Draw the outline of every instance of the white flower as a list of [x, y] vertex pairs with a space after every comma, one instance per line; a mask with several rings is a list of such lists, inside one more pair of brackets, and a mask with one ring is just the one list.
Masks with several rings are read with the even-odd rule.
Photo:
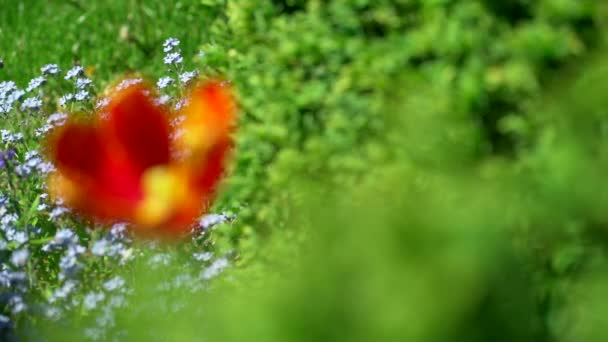
[[45, 308], [45, 310], [44, 314], [46, 318], [54, 320], [59, 319], [61, 316], [61, 310], [58, 308], [53, 306], [49, 306]]
[[18, 244], [22, 244], [28, 241], [28, 237], [26, 233], [24, 232], [17, 232], [13, 230], [9, 232], [7, 232], [7, 237], [9, 240], [17, 242]]
[[62, 123], [67, 119], [68, 115], [65, 113], [58, 112], [50, 115], [49, 116], [47, 119], [47, 124], [57, 124]]
[[17, 221], [19, 217], [16, 214], [12, 213], [11, 214], [7, 214], [3, 216], [0, 220], [0, 225], [1, 223], [2, 227], [6, 227], [13, 223]]
[[185, 98], [183, 98], [176, 103], [174, 107], [175, 110], [178, 111], [182, 108], [187, 104], [187, 99]]
[[103, 292], [99, 292], [95, 293], [96, 292], [92, 292], [88, 294], [87, 294], [84, 299], [83, 301], [84, 307], [89, 310], [95, 309], [94, 308], [98, 305], [96, 304], [106, 298]]
[[60, 97], [59, 101], [58, 102], [59, 106], [63, 107], [64, 106], [69, 102], [73, 100], [75, 94], [69, 93]]
[[39, 70], [44, 74], [47, 75], [52, 75], [56, 74], [60, 72], [60, 70], [57, 64], [48, 64], [44, 66]]
[[0, 130], [0, 137], [3, 143], [12, 143], [20, 141], [24, 138], [22, 133], [11, 133], [10, 131], [6, 130]]
[[23, 298], [19, 295], [15, 295], [9, 300], [9, 304], [11, 309], [12, 314], [17, 314], [27, 309], [27, 305], [24, 303]]
[[199, 224], [202, 228], [207, 229], [208, 229], [216, 225], [229, 221], [233, 220], [235, 217], [235, 215], [231, 215], [226, 213], [217, 214], [211, 213], [213, 214], [208, 214], [203, 216], [199, 222]]
[[174, 289], [175, 288], [179, 288], [183, 286], [189, 286], [194, 283], [195, 280], [193, 278], [189, 273], [184, 273], [186, 274], [181, 274], [176, 277], [173, 282]]
[[42, 162], [41, 164], [40, 162], [36, 168], [38, 171], [44, 174], [47, 174], [56, 170], [55, 166], [50, 162]]
[[163, 60], [165, 64], [178, 64], [182, 63], [183, 59], [180, 53], [178, 52], [171, 52], [166, 55]]
[[183, 123], [184, 122], [186, 118], [184, 115], [174, 117], [171, 121], [170, 124], [172, 127], [176, 127]]
[[170, 77], [161, 77], [157, 82], [157, 86], [159, 89], [163, 89], [165, 88], [174, 82], [174, 80]]
[[155, 255], [151, 258], [150, 259], [148, 263], [153, 266], [161, 265], [165, 266], [169, 264], [171, 258], [169, 254], [164, 254], [160, 253], [162, 254], [157, 254]]
[[11, 92], [18, 89], [16, 86], [15, 82], [11, 81], [1, 81], [0, 84], [0, 98], [4, 98]]
[[75, 245], [70, 245], [67, 251], [67, 255], [70, 256], [77, 256], [85, 252], [86, 250], [86, 248], [80, 245], [73, 244]]
[[170, 95], [164, 94], [159, 97], [155, 99], [155, 103], [158, 105], [164, 105], [168, 103], [171, 99]]
[[178, 39], [174, 38], [170, 37], [172, 38], [168, 38], [163, 44], [165, 54], [166, 53], [172, 51], [173, 48], [178, 46], [180, 43], [180, 41]]
[[78, 241], [78, 236], [72, 230], [65, 228], [64, 229], [58, 230], [54, 238], [53, 243], [57, 245], [66, 246], [77, 243]]
[[70, 211], [66, 208], [61, 206], [57, 206], [49, 213], [49, 217], [52, 219], [54, 219]]
[[109, 244], [107, 240], [103, 239], [96, 241], [91, 248], [91, 253], [94, 255], [98, 256], [102, 256], [105, 254]]
[[193, 254], [193, 258], [198, 261], [209, 261], [213, 257], [213, 253], [209, 252], [203, 252], [201, 253], [195, 253]]
[[96, 319], [96, 322], [98, 326], [103, 327], [112, 327], [115, 325], [115, 321], [113, 312], [110, 307], [104, 307], [103, 310], [103, 314]]
[[127, 88], [140, 83], [143, 82], [143, 79], [139, 78], [132, 78], [130, 79], [128, 78], [123, 80], [116, 86], [116, 90], [119, 91]]
[[60, 280], [74, 278], [79, 271], [83, 267], [78, 262], [75, 256], [70, 254], [62, 256], [60, 260], [59, 265], [60, 269], [59, 278]]
[[74, 290], [77, 284], [76, 282], [69, 280], [64, 283], [62, 287], [58, 288], [51, 296], [48, 301], [52, 303], [54, 302], [58, 299], [63, 299], [67, 298], [70, 293]]
[[84, 70], [82, 66], [75, 66], [68, 70], [65, 77], [63, 77], [67, 80], [81, 75], [84, 74]]
[[38, 88], [46, 82], [46, 80], [44, 77], [40, 76], [35, 78], [34, 78], [31, 80], [30, 81], [27, 88], [26, 87], [26, 92], [30, 92]]
[[185, 72], [179, 75], [180, 82], [184, 84], [187, 84], [198, 75], [198, 73], [195, 69], [195, 71], [191, 71]]
[[127, 226], [126, 223], [114, 223], [110, 230], [110, 234], [113, 239], [124, 239], [125, 237], [126, 230]]
[[8, 95], [7, 100], [6, 98], [7, 103], [12, 104], [17, 101], [21, 99], [26, 93], [25, 91], [20, 89], [16, 89]]
[[79, 91], [74, 95], [74, 99], [77, 101], [83, 101], [87, 99], [90, 95], [90, 94], [86, 89], [85, 91], [84, 89]]
[[53, 126], [48, 124], [45, 124], [45, 125], [35, 130], [35, 136], [38, 137], [39, 137], [45, 134], [53, 128]]
[[36, 97], [31, 97], [33, 98], [28, 98], [24, 100], [21, 106], [21, 110], [24, 111], [29, 109], [30, 110], [36, 110], [42, 107], [42, 101], [40, 98]]
[[92, 81], [90, 79], [86, 78], [77, 78], [76, 81], [76, 87], [79, 89], [83, 89], [86, 87], [91, 85], [92, 83]]
[[95, 106], [97, 110], [98, 109], [103, 108], [109, 104], [110, 100], [109, 98], [105, 97], [103, 98], [101, 98], [97, 101]]
[[13, 252], [10, 259], [12, 264], [18, 267], [20, 267], [24, 266], [29, 258], [30, 254], [28, 250], [26, 249], [20, 249], [22, 250], [17, 250]]
[[119, 264], [119, 265], [123, 265], [130, 261], [134, 258], [134, 252], [132, 248], [122, 248], [119, 252], [120, 257]]
[[117, 276], [105, 282], [103, 286], [107, 291], [113, 291], [122, 288], [125, 284], [125, 283], [124, 279], [119, 276]]
[[225, 258], [220, 258], [218, 259], [217, 259], [208, 267], [201, 273], [201, 277], [205, 280], [208, 280], [215, 277], [221, 273], [224, 269], [230, 265], [229, 261]]
[[6, 114], [10, 112], [13, 109], [12, 104], [10, 104], [1, 99], [0, 100], [0, 114]]

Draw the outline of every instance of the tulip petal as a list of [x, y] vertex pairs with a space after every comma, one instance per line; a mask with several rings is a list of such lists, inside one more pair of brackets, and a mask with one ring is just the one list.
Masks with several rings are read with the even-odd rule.
[[104, 122], [104, 132], [107, 144], [113, 146], [113, 153], [124, 154], [124, 158], [129, 160], [138, 173], [143, 173], [148, 167], [169, 163], [169, 144], [170, 128], [167, 117], [162, 108], [156, 105], [149, 94], [151, 92], [142, 84], [136, 84], [121, 90], [112, 96], [110, 103], [107, 107], [108, 118]]
[[210, 148], [225, 138], [229, 133], [235, 117], [235, 104], [228, 87], [219, 82], [213, 81], [199, 86], [192, 91], [188, 98], [187, 104], [182, 112], [185, 119], [181, 127], [184, 132], [178, 141], [178, 145], [182, 148], [197, 153]]
[[207, 199], [210, 200], [216, 190], [216, 187], [220, 180], [225, 170], [227, 157], [232, 147], [232, 143], [229, 138], [225, 138], [209, 150], [205, 159], [201, 161], [197, 168], [198, 172], [195, 178], [196, 186], [202, 193], [206, 194]]
[[130, 165], [114, 158], [104, 143], [103, 137], [97, 127], [91, 124], [72, 122], [68, 122], [58, 130], [50, 140], [51, 157], [64, 179], [79, 188], [73, 189], [72, 193], [82, 193], [89, 197], [85, 202], [75, 204], [84, 206], [88, 202], [99, 200], [108, 201], [105, 205], [99, 204], [99, 206], [117, 205], [118, 202], [132, 202], [141, 198], [141, 191], [138, 177]]
[[52, 154], [52, 158], [59, 168], [63, 170], [72, 177], [88, 177], [93, 178], [97, 176], [102, 168], [104, 153], [103, 142], [95, 127], [92, 125], [70, 122], [62, 126], [54, 136], [51, 143]]

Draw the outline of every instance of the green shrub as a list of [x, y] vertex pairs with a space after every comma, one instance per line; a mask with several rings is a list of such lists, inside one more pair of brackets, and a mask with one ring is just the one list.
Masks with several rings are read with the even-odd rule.
[[[227, 203], [246, 205], [241, 211], [242, 234], [266, 234], [283, 226], [290, 214], [287, 203], [294, 194], [286, 190], [294, 175], [330, 180], [337, 184], [354, 184], [372, 168], [387, 161], [402, 147], [414, 151], [406, 157], [438, 164], [453, 157], [449, 151], [434, 151], [442, 156], [428, 153], [427, 145], [438, 139], [448, 139], [462, 151], [460, 163], [471, 165], [489, 156], [511, 156], [529, 141], [529, 118], [534, 115], [527, 107], [555, 80], [555, 74], [597, 45], [599, 33], [599, 8], [594, 1], [511, 1], [498, 3], [491, 1], [275, 1], [263, 3], [245, 0], [236, 2], [207, 1], [227, 11], [207, 27], [213, 34], [200, 48], [208, 54], [203, 62], [227, 76], [239, 90], [242, 112], [235, 169], [224, 197]], [[443, 115], [446, 126], [433, 133], [421, 127], [433, 120], [429, 114], [392, 109], [387, 103], [405, 97], [417, 102], [419, 80], [432, 83], [439, 90], [434, 93], [437, 102], [450, 105]], [[388, 118], [389, 110], [404, 119], [409, 139], [407, 146], [387, 145], [387, 129], [394, 123]], [[423, 91], [418, 96], [430, 96]]]

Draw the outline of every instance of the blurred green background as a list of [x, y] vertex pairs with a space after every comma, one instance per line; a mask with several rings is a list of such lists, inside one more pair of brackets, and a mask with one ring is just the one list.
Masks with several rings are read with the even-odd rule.
[[231, 228], [213, 232], [217, 250], [236, 251], [238, 262], [203, 296], [176, 291], [174, 296], [188, 299], [181, 315], [168, 314], [148, 289], [171, 274], [139, 268], [138, 307], [121, 312], [117, 330], [128, 329], [132, 338], [144, 340], [292, 341], [607, 341], [608, 295], [603, 291], [608, 285], [608, 192], [603, 185], [608, 165], [608, 52], [605, 41], [607, 5], [594, 0], [268, 0], [155, 1], [61, 2], [1, 0], [0, 50], [5, 63], [0, 78], [26, 82], [43, 64], [56, 62], [66, 68], [75, 62], [95, 68], [94, 80], [100, 87], [132, 69], [158, 77], [163, 74], [161, 43], [170, 36], [180, 39], [187, 65], [198, 67], [204, 75], [224, 75], [237, 90], [240, 110], [236, 157], [216, 208], [239, 213]]

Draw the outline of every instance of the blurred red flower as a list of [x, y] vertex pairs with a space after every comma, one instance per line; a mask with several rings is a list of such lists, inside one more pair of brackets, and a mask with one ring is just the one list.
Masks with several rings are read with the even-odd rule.
[[[194, 221], [207, 210], [224, 172], [226, 161], [232, 145], [230, 136], [236, 109], [230, 89], [222, 82], [210, 81], [192, 88], [186, 98], [185, 105], [175, 113], [154, 101], [152, 88], [143, 82], [123, 82], [109, 91], [109, 103], [97, 112], [93, 120], [78, 120], [74, 115], [64, 124], [51, 133], [47, 141], [47, 154], [58, 170], [49, 177], [49, 191], [79, 213], [103, 221], [126, 221], [132, 223], [137, 231], [163, 235], [174, 235], [188, 231]], [[171, 125], [169, 120], [176, 120], [176, 124]]]

